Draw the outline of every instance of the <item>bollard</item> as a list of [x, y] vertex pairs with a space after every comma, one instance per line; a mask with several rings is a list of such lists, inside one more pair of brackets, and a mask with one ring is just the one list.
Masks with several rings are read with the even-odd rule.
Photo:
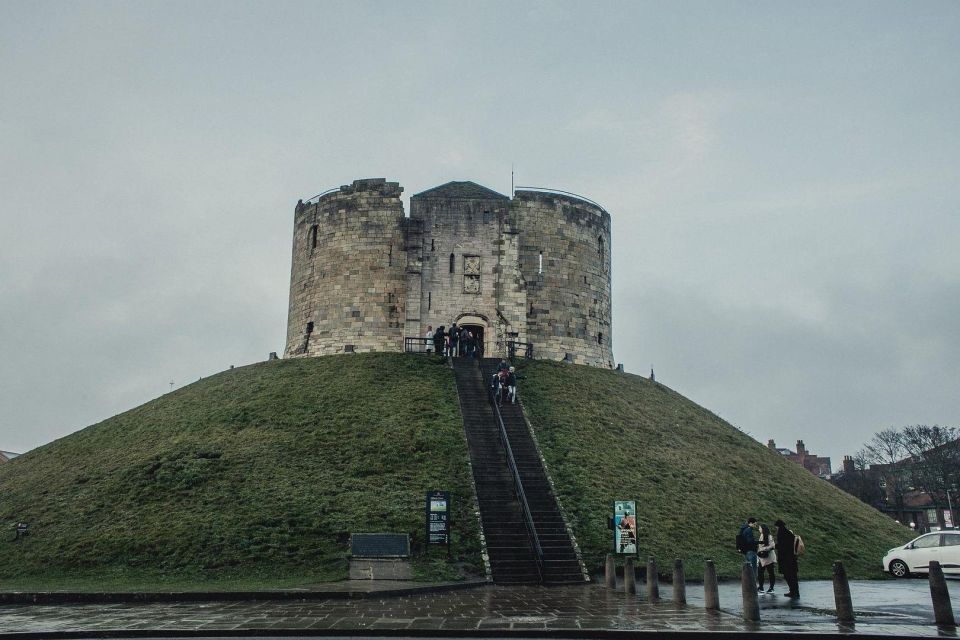
[[744, 562], [742, 567], [741, 578], [741, 585], [743, 605], [743, 620], [750, 621], [756, 622], [760, 620], [759, 605], [757, 595], [756, 584], [752, 567], [749, 562]]
[[852, 623], [855, 621], [851, 595], [847, 576], [842, 561], [837, 561], [832, 564], [833, 576], [833, 586], [837, 615], [837, 619], [839, 623]]
[[648, 557], [647, 570], [647, 586], [648, 598], [651, 602], [660, 600], [656, 559], [652, 555]]
[[708, 610], [720, 610], [717, 576], [714, 561], [711, 559], [707, 559], [705, 564], [704, 581], [704, 608]]
[[935, 617], [936, 625], [952, 626], [956, 626], [949, 593], [939, 561], [930, 561], [929, 566], [929, 582]]
[[686, 604], [685, 576], [685, 572], [682, 560], [678, 558], [674, 561], [673, 578], [673, 603]]
[[635, 560], [631, 555], [625, 558], [624, 571], [624, 589], [626, 594], [636, 594]]
[[615, 557], [609, 554], [606, 556], [605, 575], [605, 579], [606, 587], [612, 589], [616, 589], [616, 572]]

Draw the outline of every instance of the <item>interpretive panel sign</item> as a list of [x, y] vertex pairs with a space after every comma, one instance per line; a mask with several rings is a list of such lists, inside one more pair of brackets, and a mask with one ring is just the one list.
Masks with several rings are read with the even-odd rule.
[[427, 492], [426, 501], [426, 527], [428, 544], [440, 544], [449, 545], [450, 541], [449, 523], [450, 493], [441, 491]]
[[378, 558], [406, 557], [410, 556], [409, 534], [377, 533], [353, 533], [351, 537], [351, 553], [354, 557], [363, 558]]
[[616, 554], [633, 555], [637, 554], [637, 534], [636, 509], [634, 501], [615, 501], [613, 525], [614, 533], [614, 546]]

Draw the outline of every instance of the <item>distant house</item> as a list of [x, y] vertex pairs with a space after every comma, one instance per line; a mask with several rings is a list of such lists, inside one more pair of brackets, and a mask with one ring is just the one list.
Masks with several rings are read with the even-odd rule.
[[0, 464], [8, 462], [14, 458], [18, 457], [20, 454], [12, 452], [4, 451], [0, 450]]
[[798, 440], [796, 444], [797, 449], [796, 453], [786, 448], [778, 448], [773, 439], [769, 439], [767, 445], [771, 451], [776, 451], [786, 458], [800, 465], [816, 476], [829, 480], [831, 476], [831, 457], [817, 456], [809, 452], [806, 448], [802, 440]]

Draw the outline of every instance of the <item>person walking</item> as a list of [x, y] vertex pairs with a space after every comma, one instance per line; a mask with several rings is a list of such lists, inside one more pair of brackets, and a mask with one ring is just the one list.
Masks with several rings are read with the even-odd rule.
[[769, 587], [765, 592], [773, 594], [775, 585], [775, 566], [777, 562], [776, 545], [776, 539], [771, 533], [769, 527], [765, 524], [760, 524], [760, 539], [758, 542], [758, 549], [757, 553], [759, 566], [758, 581], [758, 592], [764, 592], [765, 576], [765, 570], [769, 578]]
[[746, 560], [752, 568], [754, 580], [756, 580], [758, 570], [757, 563], [758, 559], [757, 552], [758, 546], [755, 532], [759, 529], [756, 517], [749, 517], [745, 523], [741, 524], [738, 535], [738, 550], [744, 554]]
[[774, 523], [777, 529], [775, 547], [780, 571], [788, 585], [788, 592], [784, 595], [790, 598], [799, 598], [798, 567], [796, 548], [796, 536], [786, 525], [783, 520], [779, 519]]
[[466, 327], [461, 327], [460, 331], [459, 342], [459, 355], [463, 356], [467, 354], [467, 343], [470, 336], [470, 333]]
[[516, 404], [517, 386], [517, 378], [514, 367], [510, 367], [507, 376], [507, 385], [511, 404]]

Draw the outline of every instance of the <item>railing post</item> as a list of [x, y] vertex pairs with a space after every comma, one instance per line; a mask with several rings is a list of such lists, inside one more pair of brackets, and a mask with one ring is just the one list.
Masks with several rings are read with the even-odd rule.
[[631, 595], [636, 594], [636, 586], [635, 561], [633, 556], [626, 556], [624, 564], [624, 590], [626, 594]]
[[853, 623], [855, 619], [848, 579], [842, 561], [837, 561], [832, 564], [833, 576], [833, 586], [838, 623]]
[[936, 623], [937, 625], [948, 626], [955, 626], [956, 624], [952, 608], [950, 597], [940, 563], [937, 561], [930, 561], [929, 566], [929, 583]]
[[611, 554], [606, 555], [605, 572], [605, 584], [608, 589], [616, 589], [616, 572], [615, 557]]
[[717, 610], [720, 608], [719, 603], [719, 596], [716, 570], [714, 561], [711, 559], [707, 559], [705, 564], [704, 583], [704, 602], [705, 600], [704, 608], [708, 610]]
[[659, 586], [657, 568], [657, 564], [654, 556], [648, 556], [647, 571], [647, 587], [648, 597], [651, 602], [660, 600], [659, 590]]
[[685, 577], [685, 572], [682, 560], [678, 558], [674, 561], [673, 578], [673, 603], [686, 604]]
[[742, 566], [741, 577], [741, 586], [743, 606], [743, 620], [755, 622], [760, 620], [759, 603], [758, 604], [756, 581], [752, 567], [749, 562], [744, 562]]

